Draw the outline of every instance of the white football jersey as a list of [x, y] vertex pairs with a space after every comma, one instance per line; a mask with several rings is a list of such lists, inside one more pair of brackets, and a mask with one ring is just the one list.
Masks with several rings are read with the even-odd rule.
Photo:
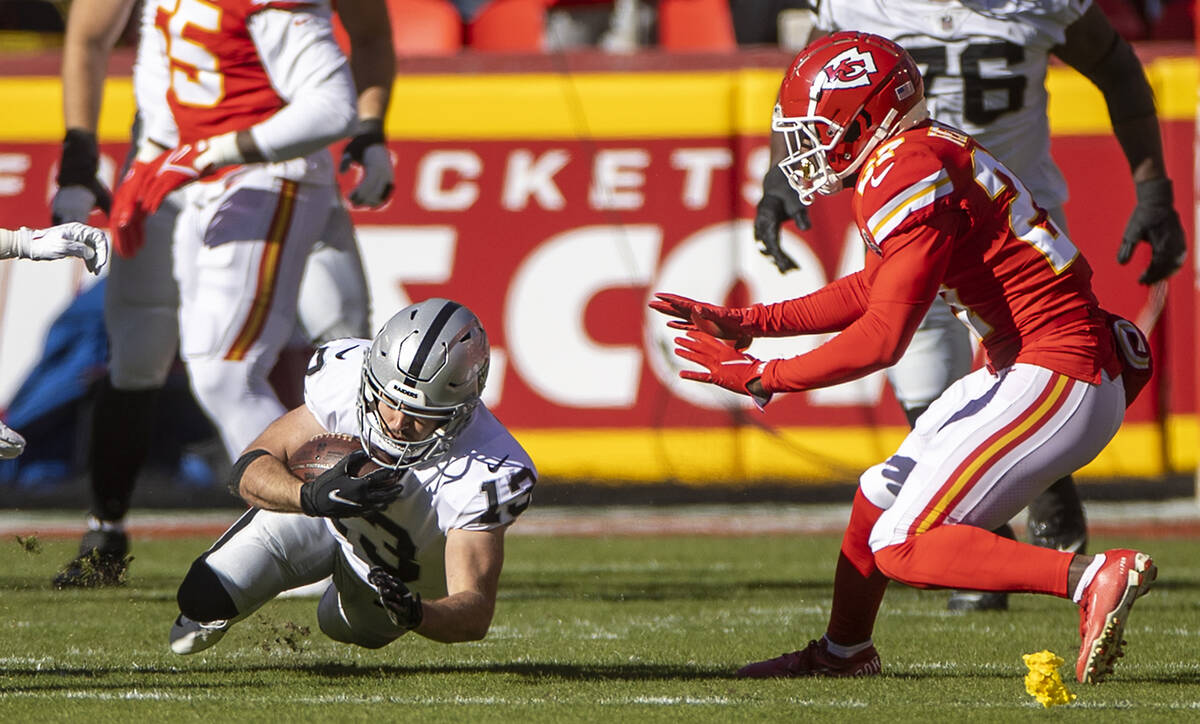
[[[384, 510], [360, 518], [326, 519], [353, 568], [364, 580], [371, 566], [387, 565], [424, 597], [446, 595], [443, 557], [447, 532], [453, 529], [488, 530], [509, 524], [529, 506], [537, 474], [530, 457], [494, 415], [480, 402], [467, 426], [455, 437], [447, 454], [403, 472], [404, 493]], [[318, 349], [308, 367], [305, 385], [305, 405], [328, 431], [361, 437], [357, 409], [364, 356], [372, 340], [348, 338], [333, 341]]]
[[170, 82], [166, 40], [155, 26], [159, 3], [148, 0], [141, 5], [138, 46], [133, 71], [134, 92], [139, 121], [139, 137], [133, 140], [139, 144], [144, 140], [148, 140], [167, 150], [178, 145], [178, 132], [166, 101], [166, 97]]
[[969, 133], [1019, 176], [1042, 207], [1049, 209], [1063, 205], [1068, 196], [1064, 178], [1051, 158], [1045, 82], [1050, 50], [1064, 41], [1066, 27], [1079, 18], [1091, 4], [1091, 0], [818, 0], [816, 27], [826, 32], [857, 30], [890, 38], [905, 48], [920, 66], [932, 117]]

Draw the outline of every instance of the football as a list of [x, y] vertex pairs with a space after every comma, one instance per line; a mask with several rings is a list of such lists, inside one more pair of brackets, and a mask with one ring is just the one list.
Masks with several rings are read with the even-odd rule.
[[[299, 447], [289, 456], [288, 465], [290, 472], [305, 483], [318, 477], [348, 454], [362, 449], [359, 439], [351, 435], [339, 433], [325, 433], [312, 438]], [[365, 460], [357, 471], [350, 471], [356, 475], [363, 475], [380, 467], [369, 460]]]

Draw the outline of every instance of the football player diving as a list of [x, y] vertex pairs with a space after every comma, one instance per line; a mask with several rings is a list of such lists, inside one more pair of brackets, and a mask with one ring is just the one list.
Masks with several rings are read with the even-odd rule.
[[[409, 631], [445, 643], [482, 639], [489, 629], [495, 606], [505, 530], [530, 504], [537, 471], [526, 452], [480, 400], [489, 367], [489, 340], [477, 317], [460, 303], [436, 298], [410, 305], [390, 318], [373, 340], [350, 338], [333, 341], [317, 350], [306, 373], [303, 405], [282, 415], [251, 443], [234, 466], [229, 485], [252, 507], [193, 564], [177, 591], [180, 613], [170, 631], [170, 648], [179, 655], [210, 648], [235, 624], [283, 591], [333, 577], [317, 605], [320, 630], [336, 641], [372, 648], [384, 646]], [[311, 438], [326, 433], [344, 433], [361, 439], [361, 447], [308, 483], [289, 472], [289, 457]], [[368, 462], [378, 468], [364, 474], [359, 467]]]

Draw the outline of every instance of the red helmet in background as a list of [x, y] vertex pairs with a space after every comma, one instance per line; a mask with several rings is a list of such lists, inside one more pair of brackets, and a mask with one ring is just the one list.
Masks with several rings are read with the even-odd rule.
[[804, 49], [794, 60], [782, 82], [771, 128], [784, 136], [788, 154], [778, 165], [804, 204], [810, 204], [815, 193], [832, 194], [843, 189], [843, 179], [854, 173], [883, 139], [926, 119], [923, 83], [917, 65], [904, 49], [889, 39], [865, 33], [843, 31], [821, 38]]

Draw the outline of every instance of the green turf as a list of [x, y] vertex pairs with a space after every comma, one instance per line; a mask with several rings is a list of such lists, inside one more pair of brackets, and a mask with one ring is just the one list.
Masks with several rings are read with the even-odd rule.
[[[1200, 715], [1200, 561], [1195, 540], [1097, 540], [1094, 545], [1136, 545], [1154, 554], [1162, 572], [1156, 590], [1139, 602], [1127, 632], [1128, 654], [1108, 683], [1086, 687], [1073, 682], [1078, 614], [1068, 602], [1048, 597], [1016, 596], [1008, 613], [955, 614], [944, 611], [947, 592], [922, 592], [894, 585], [889, 591], [876, 633], [885, 675], [863, 680], [742, 681], [730, 675], [739, 665], [797, 648], [824, 630], [837, 537], [661, 538], [582, 539], [511, 537], [500, 602], [491, 632], [483, 642], [446, 646], [411, 635], [379, 651], [334, 644], [317, 631], [314, 599], [277, 600], [232, 630], [216, 647], [191, 657], [176, 657], [165, 646], [178, 578], [210, 540], [138, 541], [128, 586], [117, 589], [57, 592], [47, 585], [55, 567], [71, 556], [73, 542], [0, 540], [0, 721], [106, 722], [204, 720], [217, 721], [505, 721], [873, 721], [983, 720], [1178, 721]], [[1073, 705], [1045, 711], [1024, 692], [1022, 654], [1046, 648], [1069, 660], [1061, 671], [1078, 698]]]

